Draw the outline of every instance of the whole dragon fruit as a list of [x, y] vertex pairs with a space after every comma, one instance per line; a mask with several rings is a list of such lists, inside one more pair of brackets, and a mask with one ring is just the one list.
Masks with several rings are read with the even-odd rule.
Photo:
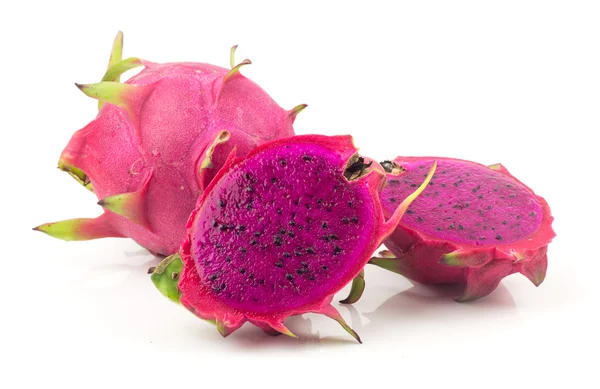
[[187, 233], [179, 253], [168, 257], [156, 269], [151, 269], [153, 282], [164, 295], [182, 304], [200, 318], [212, 322], [223, 336], [227, 336], [248, 321], [269, 333], [296, 336], [282, 324], [287, 317], [310, 312], [323, 314], [337, 321], [360, 342], [360, 338], [346, 323], [331, 303], [333, 295], [359, 274], [373, 253], [393, 231], [410, 203], [426, 186], [435, 169], [434, 165], [424, 183], [404, 199], [386, 222], [378, 195], [386, 180], [381, 171], [370, 168], [358, 154], [350, 136], [331, 137], [308, 135], [278, 140], [259, 146], [244, 157], [237, 159], [232, 155], [200, 198], [187, 224]]
[[[408, 209], [407, 214], [391, 236], [384, 244], [390, 251], [381, 252], [381, 258], [371, 258], [371, 263], [400, 274], [422, 284], [458, 284], [464, 286], [464, 291], [457, 301], [470, 301], [486, 296], [496, 288], [504, 277], [517, 272], [526, 276], [537, 287], [544, 281], [547, 265], [547, 247], [555, 235], [551, 226], [553, 219], [547, 202], [514, 177], [500, 164], [486, 166], [469, 161], [434, 157], [438, 162], [437, 172], [422, 195]], [[387, 173], [388, 184], [381, 194], [382, 203], [386, 216], [392, 215], [400, 199], [413, 190], [427, 172], [426, 168], [435, 159], [430, 157], [398, 157], [393, 162], [387, 161], [381, 164]], [[355, 302], [365, 288], [363, 283], [354, 287], [349, 302]]]
[[[245, 60], [236, 65], [234, 58], [236, 46], [231, 49], [231, 70], [204, 63], [177, 63], [157, 64], [136, 58], [122, 59], [123, 34], [119, 32], [114, 44], [107, 72], [100, 83], [77, 86], [87, 95], [99, 100], [100, 109], [96, 119], [75, 133], [61, 155], [58, 165], [98, 197], [105, 213], [96, 218], [84, 218], [44, 224], [34, 229], [64, 240], [86, 240], [107, 237], [130, 237], [153, 253], [167, 255], [176, 252], [185, 230], [185, 223], [198, 197], [221, 166], [232, 148], [236, 147], [238, 154], [244, 155], [263, 142], [295, 134], [292, 125], [296, 116], [306, 105], [300, 105], [288, 112], [280, 108], [265, 91], [239, 73], [241, 67], [252, 62]], [[145, 66], [142, 71], [124, 83], [118, 82], [122, 73], [137, 66]]]

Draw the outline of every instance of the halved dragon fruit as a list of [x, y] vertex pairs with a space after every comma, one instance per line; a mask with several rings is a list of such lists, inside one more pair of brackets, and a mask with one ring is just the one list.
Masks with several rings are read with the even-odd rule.
[[[438, 162], [437, 172], [421, 196], [410, 206], [405, 217], [384, 245], [391, 251], [383, 251], [380, 258], [372, 258], [370, 263], [403, 275], [414, 281], [425, 284], [458, 284], [464, 286], [464, 291], [457, 301], [471, 301], [487, 295], [493, 291], [504, 277], [517, 272], [526, 276], [534, 285], [539, 286], [544, 280], [547, 267], [547, 247], [555, 235], [551, 226], [553, 219], [547, 202], [514, 177], [500, 164], [486, 166], [469, 161], [434, 157]], [[430, 157], [398, 157], [393, 162], [387, 161], [381, 164], [387, 173], [388, 184], [381, 194], [382, 204], [386, 215], [391, 216], [399, 202], [419, 184], [434, 158]], [[348, 302], [355, 302], [362, 292], [363, 284], [355, 285]]]
[[200, 318], [214, 323], [221, 334], [227, 336], [248, 321], [270, 334], [295, 335], [282, 324], [287, 317], [311, 312], [324, 314], [337, 321], [360, 342], [360, 338], [346, 323], [331, 303], [333, 295], [359, 274], [373, 253], [393, 231], [410, 203], [425, 188], [435, 169], [435, 163], [431, 161], [427, 169], [433, 165], [428, 177], [421, 177], [422, 186], [413, 188], [385, 222], [379, 196], [386, 179], [381, 171], [370, 168], [358, 154], [350, 136], [331, 137], [308, 135], [278, 140], [258, 147], [246, 156], [235, 160], [232, 155], [200, 198], [187, 224], [187, 234], [179, 253], [168, 257], [155, 269], [151, 269], [153, 282], [164, 295], [182, 304]]
[[[238, 155], [244, 155], [261, 143], [295, 134], [292, 125], [296, 116], [307, 105], [300, 105], [288, 112], [280, 108], [265, 91], [239, 73], [241, 67], [251, 63], [245, 60], [236, 65], [234, 57], [236, 46], [232, 48], [230, 58], [231, 70], [208, 64], [190, 62], [158, 64], [136, 58], [122, 59], [123, 36], [119, 32], [114, 44], [107, 72], [100, 83], [77, 86], [87, 95], [99, 100], [100, 110], [95, 120], [76, 132], [60, 156], [58, 166], [96, 195], [105, 211], [97, 218], [75, 219], [41, 225], [35, 229], [64, 240], [86, 240], [107, 237], [129, 237], [154, 253], [168, 255], [176, 252], [185, 230], [185, 223], [197, 199], [221, 166], [232, 148], [237, 147]], [[140, 66], [146, 67], [123, 84], [118, 81], [125, 71]]]

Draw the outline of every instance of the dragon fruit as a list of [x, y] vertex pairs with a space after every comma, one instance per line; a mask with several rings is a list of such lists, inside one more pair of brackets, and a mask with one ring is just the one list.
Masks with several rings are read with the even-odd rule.
[[[456, 301], [471, 301], [487, 295], [495, 289], [504, 277], [518, 272], [526, 276], [534, 285], [539, 286], [544, 280], [547, 267], [547, 247], [555, 235], [551, 226], [553, 219], [547, 202], [514, 177], [500, 164], [486, 166], [463, 160], [436, 157], [438, 164], [437, 172], [422, 195], [409, 208], [405, 217], [385, 244], [389, 251], [382, 251], [379, 258], [372, 258], [370, 263], [400, 274], [422, 284], [457, 284], [464, 288], [462, 294]], [[399, 200], [413, 189], [423, 177], [433, 158], [399, 157], [392, 162], [388, 161], [381, 164], [387, 173], [387, 187], [380, 193], [385, 214], [389, 216], [394, 212]], [[350, 295], [360, 297], [365, 283], [356, 286]], [[358, 298], [349, 298], [353, 303]]]
[[410, 203], [425, 187], [435, 169], [434, 165], [424, 183], [404, 199], [386, 222], [378, 196], [386, 180], [381, 171], [370, 168], [358, 154], [350, 136], [329, 137], [316, 135], [305, 135], [274, 141], [258, 147], [245, 157], [236, 159], [232, 155], [200, 198], [187, 224], [187, 233], [179, 253], [166, 258], [156, 269], [151, 268], [153, 282], [164, 295], [180, 303], [197, 316], [214, 324], [223, 337], [229, 335], [247, 321], [257, 326], [267, 333], [295, 336], [283, 323], [287, 317], [311, 312], [323, 314], [339, 322], [343, 328], [360, 342], [360, 338], [346, 323], [331, 303], [333, 295], [359, 274], [373, 253], [393, 231]]
[[[288, 112], [280, 108], [265, 91], [239, 73], [241, 67], [252, 62], [245, 60], [235, 65], [235, 45], [230, 52], [231, 70], [204, 63], [177, 63], [157, 64], [136, 58], [122, 59], [123, 36], [120, 32], [115, 40], [107, 71], [100, 83], [77, 86], [87, 95], [99, 100], [99, 112], [95, 120], [76, 132], [60, 156], [58, 166], [96, 195], [105, 212], [97, 218], [84, 218], [44, 224], [34, 229], [65, 240], [86, 240], [107, 237], [129, 237], [155, 254], [169, 255], [176, 252], [185, 230], [185, 223], [197, 199], [220, 167], [234, 146], [241, 156], [263, 142], [295, 134], [292, 125], [296, 116], [307, 105], [300, 105]], [[143, 70], [124, 83], [118, 82], [123, 72], [144, 65]]]

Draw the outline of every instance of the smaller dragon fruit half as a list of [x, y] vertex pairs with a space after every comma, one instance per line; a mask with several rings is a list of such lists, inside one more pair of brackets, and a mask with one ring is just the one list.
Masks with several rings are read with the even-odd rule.
[[201, 197], [187, 224], [187, 233], [179, 253], [166, 258], [158, 267], [151, 269], [153, 282], [164, 295], [181, 304], [200, 318], [215, 324], [221, 335], [227, 336], [246, 322], [254, 324], [269, 334], [284, 334], [296, 337], [283, 323], [287, 317], [311, 312], [323, 314], [339, 322], [343, 328], [360, 342], [360, 338], [346, 323], [331, 303], [334, 294], [359, 275], [374, 252], [393, 231], [410, 203], [424, 189], [435, 170], [435, 161], [429, 161], [430, 172], [420, 187], [415, 186], [385, 220], [379, 196], [386, 179], [380, 170], [370, 168], [358, 154], [350, 136], [329, 137], [316, 135], [306, 135], [277, 140], [258, 147], [242, 158], [235, 159], [233, 153]]
[[[270, 140], [294, 135], [292, 124], [296, 116], [307, 105], [300, 105], [290, 111], [282, 110], [263, 89], [239, 73], [240, 67], [252, 63], [248, 60], [235, 64], [235, 45], [230, 52], [231, 70], [209, 64], [187, 62], [158, 64], [136, 58], [122, 59], [123, 36], [120, 32], [115, 40], [108, 68], [101, 82], [77, 86], [87, 95], [99, 100], [99, 113], [93, 121], [73, 135], [60, 157], [58, 167], [68, 173], [87, 189], [95, 193], [105, 212], [98, 217], [74, 219], [40, 225], [34, 229], [63, 240], [86, 240], [107, 237], [129, 237], [154, 253], [168, 255], [176, 252], [185, 230], [185, 225], [198, 197], [222, 165], [232, 148], [236, 147], [239, 155], [244, 155], [256, 146]], [[125, 82], [119, 82], [122, 73], [140, 66], [145, 68]]]
[[[416, 187], [427, 173], [427, 168], [435, 158], [438, 162], [437, 171], [420, 197], [408, 208], [407, 213], [392, 235], [384, 243], [389, 250], [380, 252], [380, 257], [372, 258], [370, 263], [400, 274], [422, 284], [456, 284], [464, 286], [464, 291], [457, 301], [470, 301], [486, 296], [496, 288], [504, 277], [517, 272], [526, 276], [534, 285], [539, 286], [544, 281], [547, 265], [547, 247], [555, 235], [551, 226], [553, 219], [547, 202], [514, 177], [500, 164], [486, 166], [476, 163], [457, 159], [424, 157], [399, 157], [392, 161], [386, 161], [381, 164], [387, 173], [387, 185], [380, 195], [385, 215], [391, 216], [402, 199]], [[359, 299], [365, 284], [361, 281], [354, 283], [349, 298], [343, 302], [351, 303]]]

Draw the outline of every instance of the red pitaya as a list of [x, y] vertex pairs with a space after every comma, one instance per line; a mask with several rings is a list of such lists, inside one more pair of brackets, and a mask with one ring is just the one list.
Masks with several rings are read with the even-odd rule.
[[[422, 195], [409, 208], [405, 217], [391, 236], [384, 244], [391, 251], [382, 251], [382, 258], [371, 258], [371, 263], [403, 275], [415, 281], [425, 284], [458, 284], [464, 286], [464, 291], [457, 301], [468, 301], [478, 299], [492, 292], [503, 278], [519, 271], [538, 287], [544, 281], [547, 265], [547, 247], [555, 235], [551, 226], [553, 219], [547, 202], [514, 177], [500, 163], [488, 167], [476, 163], [462, 160], [434, 157], [438, 162], [437, 172]], [[388, 161], [381, 163], [387, 173], [388, 184], [381, 194], [383, 208], [387, 217], [393, 213], [400, 199], [413, 190], [427, 172], [427, 168], [434, 158], [428, 157], [399, 157], [392, 162]], [[362, 292], [364, 284], [355, 286], [350, 303], [356, 300]]]
[[[283, 110], [257, 85], [239, 73], [240, 67], [251, 63], [247, 59], [235, 66], [234, 60], [235, 46], [231, 50], [231, 69], [200, 63], [179, 63], [157, 64], [135, 58], [121, 60], [122, 35], [118, 33], [107, 71], [101, 83], [77, 86], [87, 95], [100, 100], [100, 110], [95, 120], [75, 134], [59, 158], [59, 168], [69, 173], [87, 188], [95, 193], [105, 209], [104, 214], [94, 219], [76, 219], [41, 225], [35, 229], [65, 240], [85, 240], [106, 237], [129, 237], [154, 253], [169, 255], [177, 250], [185, 229], [185, 224], [199, 194], [203, 191], [234, 146], [239, 155], [244, 155], [256, 146], [270, 140], [294, 135], [292, 123], [305, 104], [288, 111]], [[125, 83], [118, 83], [121, 73], [138, 66], [146, 67]]]
[[231, 157], [200, 198], [187, 224], [187, 234], [179, 253], [169, 257], [153, 272], [152, 279], [160, 291], [172, 300], [179, 301], [198, 317], [214, 323], [221, 334], [226, 337], [248, 320], [268, 333], [295, 336], [282, 323], [289, 316], [312, 312], [324, 314], [339, 322], [353, 337], [359, 338], [330, 303], [334, 294], [359, 274], [373, 253], [392, 232], [411, 201], [423, 190], [434, 171], [435, 165], [423, 184], [399, 205], [386, 223], [378, 195], [386, 178], [379, 170], [371, 170], [357, 154], [350, 136], [334, 137], [307, 135], [278, 140], [256, 148], [245, 157], [235, 160]]

